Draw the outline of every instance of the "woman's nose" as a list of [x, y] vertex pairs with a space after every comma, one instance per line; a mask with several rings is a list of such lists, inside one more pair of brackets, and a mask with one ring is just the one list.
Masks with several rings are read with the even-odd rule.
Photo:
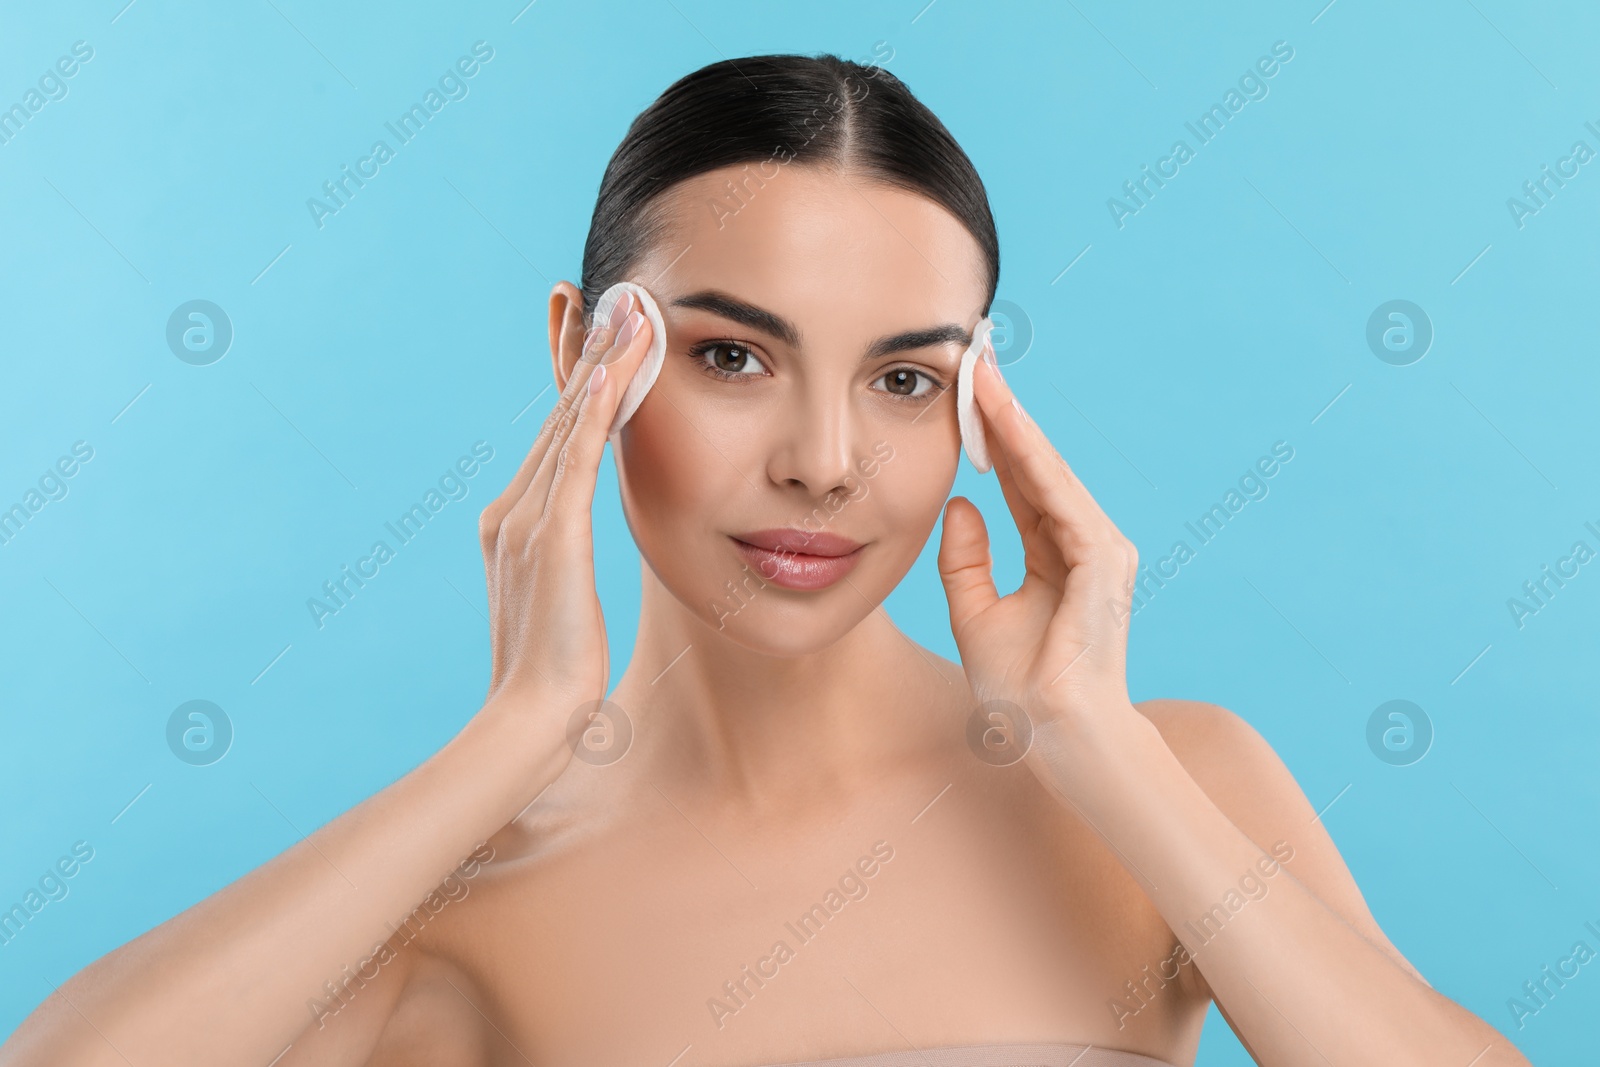
[[791, 402], [785, 403], [770, 429], [773, 435], [769, 463], [769, 475], [776, 484], [802, 484], [814, 497], [821, 497], [832, 491], [845, 488], [853, 475], [859, 429], [851, 407], [838, 388], [799, 390]]

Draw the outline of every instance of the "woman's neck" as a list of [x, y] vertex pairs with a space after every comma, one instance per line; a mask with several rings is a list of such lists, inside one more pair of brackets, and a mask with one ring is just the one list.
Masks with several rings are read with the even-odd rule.
[[637, 732], [635, 743], [655, 775], [679, 781], [753, 808], [831, 803], [879, 783], [887, 770], [931, 753], [966, 691], [959, 667], [920, 648], [896, 628], [885, 612], [876, 608], [831, 646], [802, 655], [770, 655], [739, 644], [686, 609], [644, 564], [640, 620], [632, 659], [611, 699], [628, 711]]

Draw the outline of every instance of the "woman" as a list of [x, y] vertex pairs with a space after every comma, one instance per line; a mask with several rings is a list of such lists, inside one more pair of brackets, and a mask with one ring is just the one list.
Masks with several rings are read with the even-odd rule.
[[[999, 246], [982, 183], [949, 133], [893, 75], [833, 57], [763, 56], [714, 64], [677, 82], [635, 121], [606, 169], [585, 251], [582, 291], [563, 281], [550, 295], [549, 333], [560, 398], [513, 481], [480, 518], [492, 616], [492, 676], [483, 709], [428, 762], [259, 869], [78, 973], [25, 1022], [1, 1056], [9, 1064], [645, 1064], [728, 1067], [826, 1059], [832, 1067], [955, 1064], [1189, 1065], [1212, 999], [1260, 1064], [1526, 1064], [1492, 1027], [1432, 989], [1382, 934], [1311, 806], [1272, 749], [1237, 715], [1204, 702], [1128, 699], [1124, 652], [1135, 552], [1019, 405], [988, 352], [973, 380], [995, 469], [1027, 555], [1022, 588], [1001, 598], [991, 580], [986, 524], [970, 501], [947, 498], [958, 467], [955, 364], [996, 293]], [[607, 429], [653, 333], [632, 298], [590, 323], [599, 294], [622, 279], [644, 286], [660, 303], [669, 344], [659, 380], [613, 441], [624, 511], [645, 563], [636, 654], [607, 701], [607, 642], [595, 589], [589, 513]], [[912, 644], [878, 607], [913, 564], [942, 514], [939, 559], [960, 665]]]

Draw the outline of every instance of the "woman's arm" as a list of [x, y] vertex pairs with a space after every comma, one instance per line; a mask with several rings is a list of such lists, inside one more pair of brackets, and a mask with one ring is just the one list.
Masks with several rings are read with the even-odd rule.
[[[1321, 878], [1323, 891], [1346, 898], [1343, 914], [1230, 819], [1176, 756], [1155, 724], [1129, 702], [1126, 685], [1127, 628], [1138, 555], [1016, 400], [988, 353], [974, 380], [975, 394], [993, 436], [996, 474], [1023, 540], [1026, 572], [1021, 588], [1002, 599], [994, 586], [986, 531], [977, 508], [958, 497], [948, 505], [939, 563], [964, 668], [980, 700], [1004, 700], [1025, 710], [1034, 726], [1027, 761], [1040, 780], [1102, 836], [1146, 892], [1208, 983], [1210, 992], [1256, 1061], [1268, 1067], [1313, 1064], [1527, 1067], [1527, 1060], [1487, 1023], [1434, 991], [1386, 941], [1358, 930], [1366, 907], [1351, 907], [1338, 879]], [[1283, 845], [1319, 845], [1310, 822]], [[1267, 800], [1293, 811], [1286, 788]], [[1278, 760], [1254, 760], [1263, 774]]]
[[[629, 299], [618, 303], [615, 323], [584, 332], [576, 288], [563, 281], [552, 296], [551, 343], [562, 394], [508, 488], [485, 508], [478, 523], [487, 576], [492, 651], [489, 696], [482, 709], [444, 748], [406, 776], [223, 890], [89, 966], [53, 993], [0, 1050], [5, 1067], [155, 1063], [173, 1067], [272, 1064], [307, 1026], [310, 1002], [321, 1001], [391, 935], [393, 928], [466, 856], [524, 809], [571, 761], [567, 724], [579, 709], [605, 696], [608, 675], [606, 638], [594, 578], [592, 499], [609, 426], [625, 387], [648, 350], [651, 328]], [[366, 1054], [341, 1042], [334, 1061], [365, 1063]]]
[[[514, 704], [491, 699], [451, 742], [415, 770], [236, 882], [89, 966], [61, 986], [23, 1023], [0, 1054], [7, 1067], [149, 1063], [169, 1065], [269, 1064], [314, 1020], [307, 1004], [330, 1002], [326, 981], [338, 986], [430, 891], [478, 845], [517, 815], [562, 769], [570, 757], [563, 730], [570, 706], [523, 698]], [[347, 1063], [365, 1064], [365, 1052]]]
[[[1078, 734], [1069, 747], [1049, 740], [1035, 769], [1114, 849], [1184, 946], [1175, 963], [1193, 962], [1206, 988], [1256, 1062], [1264, 1065], [1425, 1064], [1445, 1067], [1528, 1067], [1528, 1061], [1490, 1024], [1432, 988], [1380, 931], [1315, 812], [1275, 753], [1247, 723], [1223, 709], [1189, 703], [1180, 708], [1160, 707], [1147, 717], [1134, 708], [1106, 709], [1101, 729]], [[1122, 990], [1113, 990], [1134, 1012], [1141, 1005]]]

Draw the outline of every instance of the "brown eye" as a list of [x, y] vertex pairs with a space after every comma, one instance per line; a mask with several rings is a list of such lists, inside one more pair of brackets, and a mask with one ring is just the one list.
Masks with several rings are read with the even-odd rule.
[[738, 343], [721, 341], [711, 341], [692, 347], [691, 354], [707, 373], [724, 378], [759, 376], [765, 369], [760, 361], [749, 348]]
[[711, 349], [713, 363], [720, 369], [729, 372], [742, 372], [749, 359], [748, 351], [732, 345], [718, 345]]
[[898, 368], [885, 373], [880, 380], [885, 383], [887, 391], [899, 396], [910, 397], [919, 397], [924, 395], [935, 385], [929, 376], [911, 368]]

